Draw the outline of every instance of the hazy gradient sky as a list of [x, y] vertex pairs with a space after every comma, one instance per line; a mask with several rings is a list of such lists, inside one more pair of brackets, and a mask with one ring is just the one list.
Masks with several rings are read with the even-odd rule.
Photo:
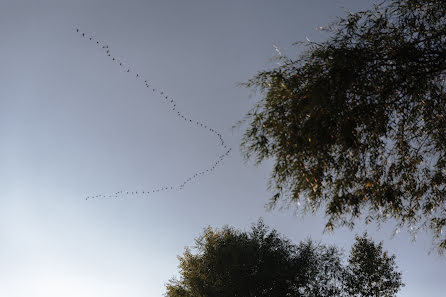
[[[422, 234], [414, 244], [404, 230], [391, 239], [393, 224], [378, 229], [359, 225], [353, 232], [343, 229], [331, 234], [322, 234], [324, 219], [322, 215], [297, 217], [292, 210], [265, 210], [270, 194], [266, 190], [271, 164], [266, 163], [259, 167], [244, 163], [238, 148], [243, 129], [231, 128], [246, 113], [256, 100], [249, 90], [236, 86], [252, 77], [257, 71], [275, 65], [269, 60], [277, 54], [272, 45], [277, 44], [283, 53], [293, 55], [300, 49], [290, 46], [293, 42], [307, 39], [320, 40], [324, 36], [314, 28], [325, 25], [343, 13], [342, 6], [354, 10], [367, 7], [372, 1], [337, 0], [223, 1], [200, 0], [176, 1], [102, 1], [86, 0], [74, 1], [46, 0], [36, 1], [0, 0], [0, 271], [0, 297], [123, 297], [161, 296], [165, 292], [164, 285], [177, 271], [177, 257], [206, 226], [220, 227], [227, 224], [246, 230], [260, 217], [269, 225], [297, 243], [309, 237], [327, 244], [334, 243], [348, 251], [356, 234], [367, 230], [376, 241], [385, 240], [384, 247], [395, 255], [406, 286], [400, 293], [401, 297], [445, 297], [446, 259], [429, 253], [430, 237]], [[137, 80], [110, 61], [98, 47], [75, 32], [76, 27], [104, 42], [133, 69], [137, 69], [154, 86], [164, 90], [175, 99], [181, 112], [220, 131], [234, 152], [215, 171], [188, 184], [184, 190], [158, 193], [147, 199], [85, 200], [85, 196], [128, 189], [149, 189], [168, 184], [179, 184], [191, 174], [211, 165], [223, 151], [215, 137], [178, 119], [172, 111]]]

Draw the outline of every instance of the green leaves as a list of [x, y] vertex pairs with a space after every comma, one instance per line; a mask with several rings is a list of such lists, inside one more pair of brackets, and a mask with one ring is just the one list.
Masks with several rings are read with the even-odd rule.
[[446, 216], [446, 134], [446, 1], [392, 0], [385, 6], [377, 6], [373, 9], [352, 14], [328, 27], [332, 37], [322, 43], [308, 46], [307, 51], [294, 60], [284, 58], [287, 62], [273, 70], [261, 72], [244, 86], [261, 90], [262, 98], [246, 118], [249, 123], [242, 141], [242, 148], [247, 158], [254, 157], [258, 163], [270, 158], [275, 160], [271, 183], [275, 196], [273, 201], [287, 200], [304, 203], [305, 209], [313, 211], [323, 206], [328, 217], [327, 228], [344, 225], [352, 227], [363, 212], [378, 222], [393, 218], [401, 226], [406, 225], [414, 230], [424, 227], [433, 232], [434, 243], [441, 252], [446, 244], [446, 238], [441, 231], [446, 225], [432, 227], [432, 219]]
[[356, 242], [352, 248], [349, 259], [349, 263], [346, 272], [345, 283], [349, 296], [360, 297], [388, 297], [395, 296], [401, 287], [404, 286], [401, 280], [401, 273], [396, 271], [395, 256], [388, 256], [387, 252], [383, 251], [381, 243], [377, 245], [364, 234], [362, 237], [356, 237]]
[[279, 296], [298, 297], [394, 297], [402, 285], [400, 273], [396, 271], [395, 258], [382, 251], [382, 244], [376, 245], [365, 236], [357, 237], [346, 266], [342, 254], [338, 248], [315, 243], [310, 240], [295, 245], [274, 230], [270, 231], [261, 220], [248, 232], [243, 232], [227, 226], [220, 230], [206, 229], [196, 241], [193, 251], [188, 248], [180, 258], [180, 279], [172, 279], [166, 286], [167, 290], [166, 297], [225, 297], [230, 296], [251, 297], [275, 297]]

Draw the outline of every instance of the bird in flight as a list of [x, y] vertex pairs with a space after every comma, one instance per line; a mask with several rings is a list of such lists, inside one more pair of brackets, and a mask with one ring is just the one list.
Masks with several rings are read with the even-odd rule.
[[[215, 170], [216, 167], [220, 164], [224, 157], [228, 155], [231, 150], [230, 148], [226, 153], [221, 156], [212, 166], [200, 172], [197, 172], [184, 181], [181, 185], [178, 186], [178, 189], [182, 189], [191, 181], [199, 176]], [[128, 191], [124, 192], [124, 191], [117, 192], [112, 195], [107, 196], [103, 195], [91, 196], [87, 196], [86, 199], [94, 198], [109, 197], [109, 198], [116, 197], [120, 194], [126, 193], [128, 195], [137, 195], [140, 193], [145, 194], [145, 193], [165, 191], [172, 190], [176, 187], [171, 186], [169, 187], [159, 188], [154, 190], [145, 192], [146, 191]], [[112, 60], [117, 62], [123, 69], [127, 68], [127, 74], [132, 69], [125, 67], [125, 63], [123, 63], [117, 58], [111, 55], [110, 50], [108, 45], [104, 45], [97, 40], [94, 40], [101, 47], [105, 49], [106, 55], [112, 58]], [[222, 135], [215, 130], [202, 123], [197, 121], [195, 125], [203, 127], [207, 129], [211, 132], [215, 134], [219, 137], [224, 148], [227, 148], [222, 138]], [[166, 99], [166, 103], [170, 101], [172, 111], [176, 111], [176, 105], [173, 99], [168, 96], [164, 91], [160, 91], [159, 94]], [[191, 124], [193, 120], [186, 117], [179, 112], [177, 112], [178, 117], [180, 117], [187, 122], [188, 120]], [[88, 33], [83, 32], [81, 36], [86, 37], [90, 40], [93, 40], [93, 36], [89, 38]], [[148, 80], [144, 80], [146, 87], [149, 88]], [[136, 78], [140, 78], [140, 75], [134, 71]], [[76, 28], [76, 32], [80, 33], [80, 29]], [[153, 87], [152, 91], [154, 92], [157, 90]], [[307, 36], [307, 40], [310, 41], [308, 37]]]

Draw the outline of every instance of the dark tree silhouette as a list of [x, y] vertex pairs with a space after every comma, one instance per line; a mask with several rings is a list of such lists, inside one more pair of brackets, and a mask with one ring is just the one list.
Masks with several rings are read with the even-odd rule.
[[395, 271], [394, 256], [390, 257], [383, 253], [381, 244], [376, 245], [365, 236], [358, 238], [352, 250], [348, 265], [342, 265], [342, 253], [335, 247], [326, 246], [308, 241], [295, 245], [280, 235], [274, 230], [270, 231], [260, 220], [249, 232], [242, 232], [226, 226], [221, 230], [206, 229], [196, 241], [194, 250], [187, 248], [183, 256], [179, 257], [180, 278], [171, 280], [166, 286], [167, 291], [165, 295], [169, 297], [225, 297], [230, 296], [251, 297], [275, 297], [279, 296], [306, 297], [379, 296], [387, 297], [394, 296], [402, 285], [401, 274]]
[[389, 256], [382, 248], [382, 243], [376, 244], [364, 234], [362, 237], [356, 237], [356, 242], [352, 248], [350, 253], [349, 262], [346, 271], [345, 281], [347, 296], [360, 297], [388, 297], [395, 296], [399, 289], [403, 284], [401, 280], [401, 273], [396, 271], [395, 256]]
[[242, 148], [247, 159], [254, 157], [258, 163], [271, 157], [275, 162], [271, 178], [272, 206], [279, 200], [287, 200], [293, 203], [304, 202], [304, 211], [315, 211], [323, 207], [328, 218], [326, 227], [329, 231], [338, 226], [352, 226], [360, 216], [367, 222], [374, 221], [379, 224], [389, 218], [395, 219], [399, 228], [405, 226], [414, 235], [421, 227], [432, 232], [434, 245], [440, 252], [446, 249], [446, 238], [443, 232], [446, 222], [446, 0], [392, 0], [365, 11], [350, 14], [324, 29], [331, 36], [322, 43], [308, 42], [303, 53], [296, 59], [281, 57], [281, 66], [260, 73], [244, 85], [260, 91], [262, 98], [244, 119], [249, 123], [242, 141]]

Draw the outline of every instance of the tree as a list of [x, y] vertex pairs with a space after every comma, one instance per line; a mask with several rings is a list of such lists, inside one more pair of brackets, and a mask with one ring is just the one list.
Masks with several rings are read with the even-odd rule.
[[401, 280], [401, 273], [396, 271], [395, 256], [390, 256], [382, 249], [382, 242], [377, 245], [364, 234], [362, 237], [356, 237], [356, 242], [352, 248], [350, 254], [348, 266], [346, 270], [345, 283], [348, 296], [357, 297], [388, 297], [395, 296], [399, 289], [403, 284]]
[[308, 42], [303, 53], [296, 59], [281, 57], [281, 66], [261, 72], [243, 85], [260, 91], [262, 97], [242, 122], [248, 122], [241, 146], [247, 159], [254, 157], [258, 163], [271, 158], [275, 161], [269, 188], [273, 191], [272, 206], [283, 200], [298, 204], [304, 201], [304, 211], [315, 211], [323, 207], [327, 217], [326, 230], [341, 226], [353, 227], [358, 219], [380, 223], [392, 218], [396, 220], [398, 228], [406, 226], [413, 235], [421, 228], [432, 232], [434, 245], [440, 252], [446, 248], [446, 238], [443, 232], [446, 222], [446, 0], [391, 0], [376, 6], [372, 9], [350, 14], [324, 29], [331, 36], [322, 43]]
[[[382, 253], [381, 244], [377, 246], [364, 236], [354, 245], [348, 266], [342, 265], [342, 255], [338, 248], [326, 246], [308, 241], [295, 245], [274, 230], [270, 231], [260, 220], [249, 233], [239, 231], [229, 227], [218, 230], [206, 229], [202, 235], [196, 240], [195, 253], [187, 247], [183, 256], [179, 257], [180, 278], [170, 280], [166, 287], [166, 297], [218, 297], [237, 296], [276, 297], [280, 296], [299, 297], [335, 297], [350, 296], [359, 297], [376, 295], [363, 295], [371, 285], [363, 280], [373, 280], [373, 293], [381, 291], [383, 297], [394, 296], [402, 285], [400, 273], [395, 272], [394, 256], [388, 257], [386, 253]], [[361, 277], [355, 278], [357, 272]], [[367, 266], [362, 265], [370, 260]]]

